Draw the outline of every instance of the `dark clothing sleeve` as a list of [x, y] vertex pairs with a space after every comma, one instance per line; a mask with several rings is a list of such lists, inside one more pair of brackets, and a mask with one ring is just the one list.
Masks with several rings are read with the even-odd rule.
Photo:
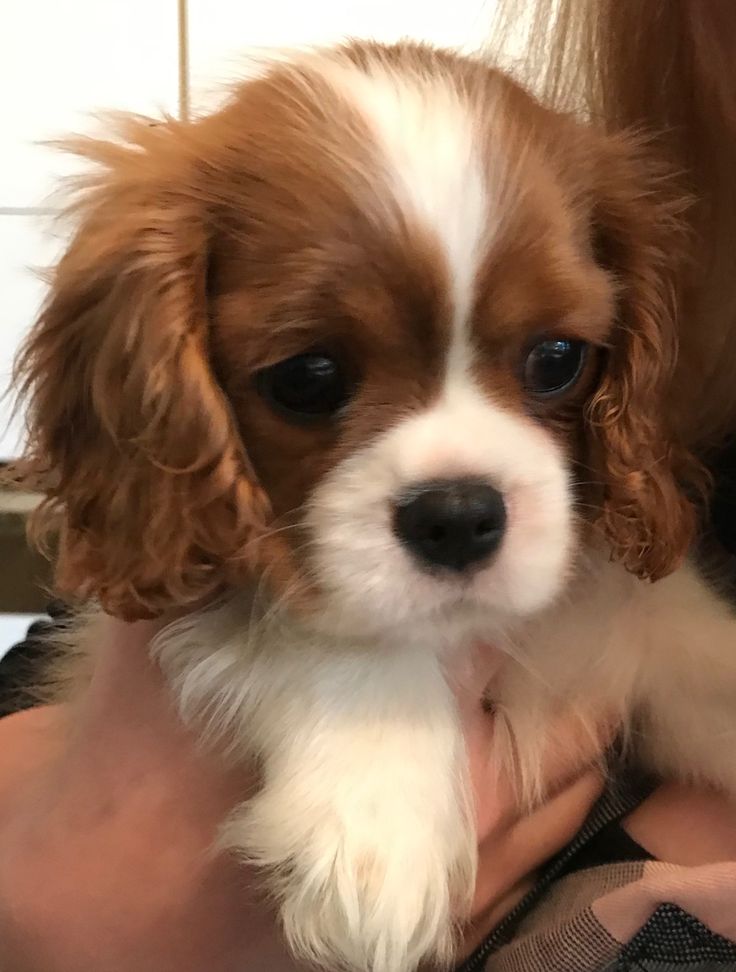
[[52, 601], [47, 607], [47, 614], [30, 625], [23, 640], [10, 648], [0, 661], [0, 717], [34, 706], [39, 701], [35, 691], [41, 682], [45, 666], [53, 650], [54, 637], [69, 621], [71, 616], [68, 607], [60, 601]]

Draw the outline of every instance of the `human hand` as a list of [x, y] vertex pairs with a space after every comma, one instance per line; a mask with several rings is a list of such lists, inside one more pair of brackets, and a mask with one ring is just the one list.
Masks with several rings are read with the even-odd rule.
[[[0, 935], [2, 972], [184, 972], [297, 972], [302, 968], [283, 946], [273, 909], [259, 891], [258, 875], [211, 851], [219, 825], [254, 782], [247, 771], [226, 766], [213, 755], [202, 752], [174, 712], [159, 670], [149, 661], [146, 648], [154, 629], [147, 623], [129, 626], [108, 620], [91, 683], [74, 705], [29, 711], [0, 722]], [[512, 784], [491, 765], [494, 719], [481, 705], [482, 690], [500, 661], [491, 649], [481, 649], [457, 694], [469, 752], [479, 830], [480, 864], [473, 919], [462, 948], [467, 952], [514, 903], [533, 879], [534, 870], [574, 834], [601, 786], [598, 774], [552, 761], [549, 772], [561, 780], [555, 796], [530, 817], [519, 813]]]

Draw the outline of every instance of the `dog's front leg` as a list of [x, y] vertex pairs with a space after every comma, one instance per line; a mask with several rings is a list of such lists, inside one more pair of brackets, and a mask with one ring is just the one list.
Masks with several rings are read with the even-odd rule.
[[261, 686], [249, 697], [259, 699], [250, 726], [261, 762], [262, 788], [236, 811], [226, 827], [226, 841], [248, 861], [265, 867], [280, 906], [285, 933], [296, 953], [330, 969], [343, 968], [374, 972], [409, 972], [423, 960], [450, 961], [456, 924], [466, 911], [474, 884], [476, 845], [468, 794], [466, 756], [454, 697], [436, 657], [426, 650], [401, 647], [393, 650], [327, 652], [304, 648], [270, 655]]

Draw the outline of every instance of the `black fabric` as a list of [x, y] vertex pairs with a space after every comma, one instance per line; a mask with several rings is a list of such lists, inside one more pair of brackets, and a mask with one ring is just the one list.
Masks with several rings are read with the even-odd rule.
[[736, 968], [736, 944], [712, 932], [697, 919], [673, 904], [663, 904], [655, 912], [628, 945], [624, 947], [620, 956], [607, 972], [734, 972]]
[[736, 557], [736, 436], [723, 448], [710, 464], [715, 484], [715, 489], [711, 505], [711, 520], [713, 532], [724, 549], [731, 555]]
[[714, 583], [716, 591], [736, 606], [736, 436], [717, 453], [709, 457], [707, 464], [713, 476], [714, 489], [709, 506], [710, 515], [693, 552], [695, 561], [701, 569], [704, 577]]
[[32, 707], [38, 703], [38, 698], [34, 689], [41, 684], [45, 667], [54, 649], [54, 635], [70, 621], [70, 613], [68, 607], [60, 601], [52, 601], [47, 607], [47, 616], [32, 623], [29, 627], [25, 639], [12, 647], [0, 660], [0, 717]]
[[571, 860], [568, 866], [558, 875], [558, 879], [576, 872], [608, 864], [638, 861], [650, 861], [655, 859], [651, 854], [632, 839], [617, 819], [597, 833]]

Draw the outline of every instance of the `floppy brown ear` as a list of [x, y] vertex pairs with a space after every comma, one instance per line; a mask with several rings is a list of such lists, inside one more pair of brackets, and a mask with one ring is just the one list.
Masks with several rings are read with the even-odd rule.
[[676, 274], [682, 269], [686, 242], [680, 229], [676, 211], [684, 206], [669, 193], [667, 178], [636, 141], [622, 138], [606, 140], [599, 161], [594, 219], [598, 260], [612, 273], [618, 285], [618, 312], [603, 377], [586, 414], [593, 455], [603, 492], [600, 522], [615, 558], [640, 577], [655, 580], [671, 572], [681, 563], [693, 541], [697, 520], [695, 501], [706, 491], [707, 475], [699, 462], [680, 445], [668, 413], [667, 398], [678, 352], [675, 289]]
[[225, 399], [211, 373], [207, 358], [208, 322], [206, 295], [208, 228], [192, 154], [187, 152], [186, 128], [171, 120], [157, 127], [136, 119], [125, 122], [124, 143], [86, 142], [75, 147], [96, 164], [96, 175], [87, 181], [73, 211], [78, 223], [72, 242], [53, 273], [50, 294], [19, 358], [16, 375], [29, 406], [27, 454], [17, 467], [18, 477], [48, 496], [34, 524], [38, 534], [61, 527], [57, 580], [63, 592], [97, 597], [108, 612], [129, 619], [156, 615], [171, 607], [195, 601], [217, 590], [263, 521], [268, 505], [254, 478]]

